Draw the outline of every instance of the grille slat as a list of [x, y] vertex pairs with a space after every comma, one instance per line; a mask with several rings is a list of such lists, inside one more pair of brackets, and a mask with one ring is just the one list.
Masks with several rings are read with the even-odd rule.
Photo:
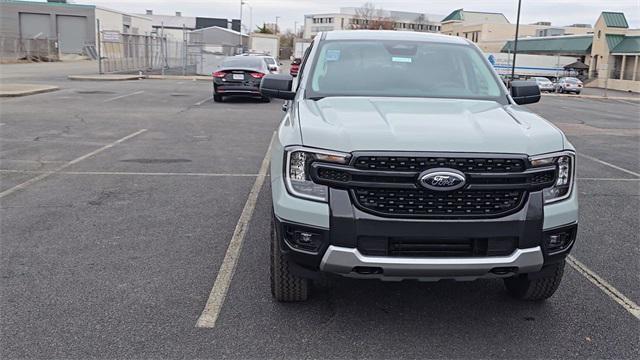
[[449, 192], [440, 192], [418, 189], [408, 189], [360, 188], [353, 191], [353, 196], [356, 204], [364, 210], [385, 216], [436, 217], [488, 217], [502, 215], [518, 209], [522, 202], [526, 191], [518, 190], [491, 190], [481, 191], [461, 190]]
[[463, 158], [453, 157], [407, 157], [385, 156], [359, 156], [354, 163], [355, 168], [365, 170], [409, 171], [423, 171], [428, 169], [442, 167], [456, 169], [465, 172], [497, 173], [501, 172], [522, 172], [525, 168], [525, 163], [523, 159], [509, 158], [477, 158], [467, 157]]

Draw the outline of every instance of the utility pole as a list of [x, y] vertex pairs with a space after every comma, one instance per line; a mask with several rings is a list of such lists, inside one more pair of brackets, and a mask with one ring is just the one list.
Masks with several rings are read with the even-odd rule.
[[249, 26], [248, 31], [248, 35], [252, 33], [253, 31], [252, 13], [253, 8], [250, 4], [249, 6], [250, 13]]
[[[98, 62], [99, 74], [103, 74], [102, 66], [102, 62], [101, 41], [101, 37], [100, 20], [96, 18], [97, 24], [97, 52]], [[59, 42], [59, 36], [58, 39], [58, 48], [60, 47]]]
[[280, 17], [281, 16], [276, 16], [275, 19], [275, 33], [277, 36], [278, 32], [278, 21]]
[[241, 54], [243, 50], [242, 37], [242, 17], [243, 5], [246, 3], [242, 0], [240, 0], [240, 19], [239, 38], [239, 42], [240, 52]]
[[188, 46], [188, 41], [186, 29], [186, 25], [184, 24], [182, 25], [183, 29], [183, 64], [182, 75], [184, 76], [186, 75], [187, 61], [188, 51], [187, 44]]
[[515, 70], [516, 62], [517, 50], [519, 31], [520, 16], [521, 8], [521, 0], [518, 0], [517, 20], [514, 44], [514, 50], [512, 67], [511, 76], [511, 81], [513, 81], [515, 76]]
[[297, 36], [297, 21], [294, 21], [294, 38], [298, 37]]

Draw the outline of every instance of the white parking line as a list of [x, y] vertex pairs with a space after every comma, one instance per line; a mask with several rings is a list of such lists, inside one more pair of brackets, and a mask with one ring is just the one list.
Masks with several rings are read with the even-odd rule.
[[640, 178], [582, 178], [578, 177], [577, 180], [592, 181], [629, 181], [633, 182], [640, 181]]
[[[58, 171], [57, 174], [66, 175], [102, 175], [125, 176], [184, 176], [207, 177], [255, 177], [259, 174], [231, 173], [193, 173], [171, 172], [114, 172], [92, 171]], [[26, 170], [0, 169], [0, 173], [15, 173], [38, 174], [46, 173], [49, 171]]]
[[118, 96], [104, 100], [105, 104], [107, 102], [109, 102], [123, 98], [130, 96], [131, 96], [143, 93], [145, 92], [141, 90], [142, 91], [138, 91], [131, 93], [127, 94]]
[[618, 170], [635, 176], [640, 177], [640, 174], [623, 168], [607, 162], [588, 155], [580, 153], [576, 153], [579, 155], [583, 157], [599, 163], [610, 167]]
[[274, 132], [263, 160], [257, 177], [250, 192], [234, 231], [207, 302], [201, 314], [196, 323], [196, 327], [203, 328], [214, 328], [221, 309], [224, 303], [229, 286], [233, 277], [247, 229], [255, 208], [258, 196], [267, 175], [271, 151], [275, 137], [275, 132]]
[[68, 162], [50, 171], [46, 171], [39, 175], [13, 187], [6, 190], [0, 192], [0, 198], [2, 198], [17, 191], [21, 190], [33, 184], [67, 168], [79, 162], [95, 155], [116, 145], [134, 137], [147, 131], [147, 129], [141, 129], [120, 139], [113, 142], [91, 152]]
[[624, 309], [640, 320], [640, 307], [621, 293], [614, 287], [571, 255], [567, 256], [567, 263], [574, 269], [603, 291], [605, 294], [624, 307]]
[[199, 101], [192, 106], [199, 106], [205, 103], [206, 102], [207, 102], [214, 98], [213, 97], [209, 97], [205, 99], [204, 99], [200, 101]]

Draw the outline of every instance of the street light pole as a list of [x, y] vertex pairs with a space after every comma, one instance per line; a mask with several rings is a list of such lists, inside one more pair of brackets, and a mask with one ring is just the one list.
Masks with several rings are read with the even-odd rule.
[[250, 14], [249, 25], [248, 34], [251, 34], [253, 30], [252, 13], [253, 8], [250, 4], [249, 6], [250, 10]]
[[518, 0], [517, 20], [514, 44], [514, 48], [513, 59], [511, 75], [511, 81], [513, 81], [515, 74], [515, 69], [517, 52], [517, 48], [519, 32], [520, 15], [521, 7], [521, 0]]
[[240, 0], [240, 15], [239, 34], [239, 42], [240, 52], [241, 54], [243, 49], [242, 38], [242, 17], [243, 5], [246, 3], [242, 0]]

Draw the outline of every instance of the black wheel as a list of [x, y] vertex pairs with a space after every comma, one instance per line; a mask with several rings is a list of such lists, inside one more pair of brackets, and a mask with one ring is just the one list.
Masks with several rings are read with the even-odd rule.
[[271, 256], [270, 269], [271, 291], [274, 298], [280, 302], [293, 302], [306, 301], [308, 297], [310, 288], [309, 280], [294, 275], [290, 272], [288, 260], [282, 253], [280, 249], [281, 236], [279, 231], [275, 225], [275, 219], [273, 219], [271, 226], [271, 243], [270, 258]]
[[544, 268], [538, 273], [524, 274], [504, 279], [505, 286], [508, 292], [513, 296], [518, 299], [530, 301], [537, 301], [544, 300], [550, 297], [555, 293], [559, 286], [563, 276], [565, 262], [564, 260], [558, 263], [550, 265]]
[[222, 96], [217, 94], [214, 94], [213, 98], [214, 102], [222, 102], [223, 100]]

